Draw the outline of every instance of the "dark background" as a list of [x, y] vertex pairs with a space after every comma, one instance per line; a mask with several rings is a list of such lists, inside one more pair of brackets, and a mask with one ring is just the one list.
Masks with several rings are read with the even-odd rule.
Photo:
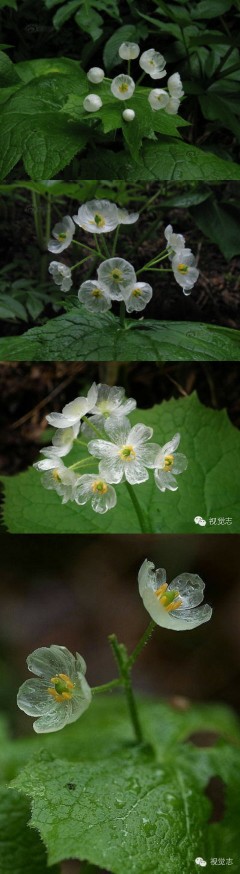
[[71, 651], [79, 650], [87, 661], [87, 679], [91, 686], [106, 682], [117, 675], [107, 637], [113, 631], [132, 650], [147, 626], [149, 617], [138, 594], [137, 575], [142, 561], [147, 558], [167, 570], [168, 583], [177, 574], [186, 571], [198, 573], [206, 583], [205, 600], [213, 606], [213, 619], [191, 632], [176, 633], [162, 628], [155, 631], [152, 640], [144, 650], [134, 669], [134, 684], [136, 689], [146, 694], [174, 698], [181, 696], [195, 700], [216, 701], [225, 702], [240, 711], [240, 568], [239, 556], [240, 536], [214, 535], [210, 537], [202, 535], [139, 535], [37, 536], [15, 536], [11, 549], [8, 535], [1, 538], [2, 580], [0, 590], [0, 635], [1, 709], [7, 712], [14, 733], [31, 733], [31, 720], [16, 708], [16, 694], [18, 687], [28, 676], [25, 660], [28, 654], [37, 647], [54, 643], [67, 646]]

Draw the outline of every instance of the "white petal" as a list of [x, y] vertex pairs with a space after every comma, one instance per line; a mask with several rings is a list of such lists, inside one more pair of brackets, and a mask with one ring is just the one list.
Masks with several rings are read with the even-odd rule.
[[88, 443], [88, 450], [90, 454], [99, 458], [105, 458], [109, 459], [113, 458], [118, 457], [118, 447], [111, 443], [107, 441], [102, 440], [93, 440]]
[[152, 437], [153, 433], [153, 429], [150, 427], [148, 427], [141, 423], [138, 423], [132, 428], [128, 436], [129, 443], [133, 443], [135, 447], [139, 446], [147, 441]]
[[99, 467], [99, 473], [107, 482], [111, 484], [115, 484], [120, 483], [124, 476], [124, 464], [122, 460], [118, 457], [116, 458], [112, 458], [101, 460]]
[[145, 467], [141, 462], [136, 459], [136, 461], [126, 462], [124, 466], [124, 469], [126, 480], [131, 484], [139, 483], [147, 481], [149, 477], [149, 475]]

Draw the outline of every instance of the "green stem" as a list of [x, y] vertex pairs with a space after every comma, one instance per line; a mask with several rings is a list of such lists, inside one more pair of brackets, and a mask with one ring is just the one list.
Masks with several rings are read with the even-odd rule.
[[126, 311], [125, 302], [123, 301], [121, 301], [120, 306], [120, 313], [119, 315], [120, 327], [124, 329], [125, 327], [125, 321]]
[[139, 215], [144, 211], [149, 208], [150, 204], [152, 204], [159, 196], [159, 190], [157, 190], [148, 201], [146, 206], [144, 202], [144, 205], [140, 208], [139, 213]]
[[109, 640], [114, 656], [117, 662], [120, 678], [123, 686], [131, 720], [133, 727], [137, 743], [143, 743], [144, 740], [140, 723], [135, 699], [132, 688], [130, 669], [128, 666], [128, 658], [126, 649], [123, 644], [119, 644], [115, 635], [110, 635]]
[[102, 245], [108, 260], [111, 257], [106, 241], [104, 237], [104, 235], [102, 239], [101, 243], [102, 241]]
[[91, 255], [89, 255], [87, 256], [78, 262], [70, 268], [72, 272], [75, 269], [80, 266], [84, 263], [91, 258]]
[[156, 268], [152, 267], [147, 269], [150, 271], [155, 272], [172, 272], [172, 269], [170, 268]]
[[46, 248], [50, 238], [51, 226], [51, 196], [52, 195], [48, 194], [47, 197], [46, 217], [45, 228], [45, 240]]
[[132, 60], [128, 59], [127, 64], [127, 73], [130, 77], [131, 73], [131, 61]]
[[102, 692], [109, 691], [113, 688], [117, 687], [122, 686], [122, 682], [121, 678], [118, 678], [113, 680], [108, 683], [94, 687], [91, 687], [91, 690], [94, 694]]
[[40, 209], [40, 197], [37, 193], [33, 191], [32, 194], [32, 198], [33, 212], [36, 234], [40, 250], [44, 252], [45, 251], [45, 247], [44, 243], [42, 223]]
[[115, 256], [117, 244], [120, 227], [120, 225], [118, 225], [116, 229], [113, 242], [112, 253], [112, 257], [114, 257]]
[[[93, 458], [85, 458], [87, 459], [83, 459], [75, 463], [68, 467], [68, 470], [74, 470], [79, 467], [84, 467], [91, 464], [91, 466], [92, 466], [94, 462]], [[96, 462], [96, 459], [95, 460]]]
[[[230, 45], [221, 60], [212, 78], [213, 80], [217, 78], [222, 69], [222, 68], [228, 59], [235, 48], [235, 45]], [[227, 69], [226, 71], [226, 76], [227, 74]]]
[[104, 257], [102, 253], [101, 253], [99, 249], [95, 250], [94, 248], [87, 245], [79, 242], [79, 241], [73, 239], [72, 242], [73, 243], [78, 246], [87, 250], [95, 257], [99, 257], [103, 258]]
[[126, 479], [125, 484], [133, 505], [140, 527], [142, 533], [150, 533], [149, 528], [149, 527], [146, 522], [144, 513], [143, 512], [141, 508], [132, 485], [131, 485]]
[[167, 258], [169, 254], [167, 250], [163, 250], [163, 252], [158, 256], [152, 259], [148, 262], [141, 268], [137, 271], [136, 270], [136, 275], [139, 275], [140, 273], [152, 268], [150, 267], [158, 263], [159, 263]]
[[91, 422], [92, 421], [85, 416], [82, 416], [82, 420], [92, 429], [101, 440], [103, 439], [103, 435], [101, 431], [97, 429], [95, 425]]
[[86, 441], [84, 441], [78, 438], [74, 438], [74, 443], [76, 443], [80, 445], [83, 445], [84, 447], [88, 446], [88, 442]]
[[228, 77], [231, 74], [236, 71], [239, 71], [239, 63], [235, 63], [232, 67], [226, 68], [228, 69], [223, 71], [216, 77], [214, 77], [218, 80], [222, 78]]
[[128, 667], [131, 669], [141, 652], [144, 647], [145, 646], [152, 635], [154, 629], [155, 629], [156, 625], [155, 621], [153, 620], [152, 619], [148, 626], [141, 638], [139, 642], [135, 648], [128, 661]]
[[136, 83], [136, 86], [140, 85], [140, 84], [145, 76], [146, 75], [144, 70], [143, 72], [140, 76]]

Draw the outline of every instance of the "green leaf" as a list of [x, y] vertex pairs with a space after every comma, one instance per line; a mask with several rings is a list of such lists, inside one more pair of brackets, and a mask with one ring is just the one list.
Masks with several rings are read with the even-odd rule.
[[17, 12], [17, 0], [0, 0], [0, 9], [4, 8], [5, 7], [10, 7], [16, 10]]
[[[189, 467], [178, 479], [179, 487], [177, 492], [159, 493], [151, 470], [148, 482], [134, 487], [136, 495], [145, 515], [147, 530], [151, 533], [196, 533], [195, 516], [200, 515], [208, 522], [201, 532], [213, 533], [220, 530], [210, 524], [210, 518], [232, 518], [232, 524], [221, 529], [226, 533], [238, 533], [240, 522], [239, 482], [240, 472], [240, 434], [231, 424], [225, 411], [213, 411], [203, 406], [195, 394], [187, 398], [165, 402], [149, 410], [138, 410], [131, 415], [132, 423], [142, 422], [154, 429], [153, 441], [163, 446], [177, 431], [181, 432], [181, 451], [188, 457]], [[133, 511], [125, 482], [117, 486], [117, 507], [102, 516], [94, 512], [88, 503], [81, 508], [73, 502], [63, 505], [55, 492], [44, 489], [41, 482], [41, 474], [33, 468], [14, 477], [1, 477], [5, 492], [3, 516], [6, 527], [10, 533], [125, 533], [140, 533], [139, 522]], [[76, 445], [67, 459], [69, 465], [87, 455], [86, 450]], [[96, 464], [93, 460], [93, 472]]]
[[[41, 874], [47, 874], [48, 869], [46, 851], [37, 831], [29, 828], [28, 824], [31, 814], [29, 802], [18, 794], [18, 792], [11, 792], [7, 789], [0, 789], [0, 871], [6, 874]], [[60, 874], [60, 868], [58, 865], [51, 868], [52, 874]]]
[[[130, 874], [163, 874], [179, 874], [180, 866], [184, 874], [192, 874], [194, 861], [200, 852], [210, 861], [210, 856], [218, 853], [218, 842], [234, 856], [232, 871], [237, 874], [239, 858], [238, 845], [238, 823], [236, 800], [239, 789], [240, 750], [225, 739], [212, 748], [200, 749], [180, 742], [195, 728], [208, 730], [208, 714], [212, 711], [206, 705], [204, 719], [200, 708], [190, 707], [188, 714], [177, 714], [168, 706], [149, 702], [147, 706], [139, 700], [140, 716], [147, 740], [153, 743], [157, 759], [147, 750], [131, 746], [131, 728], [120, 719], [119, 743], [116, 742], [116, 726], [119, 722], [119, 698], [115, 696], [111, 701], [94, 702], [83, 722], [78, 723], [79, 730], [78, 761], [66, 761], [64, 757], [56, 758], [44, 751], [33, 759], [12, 784], [21, 792], [31, 798], [32, 806], [31, 825], [38, 830], [47, 849], [49, 864], [61, 861], [67, 857], [88, 861], [115, 874], [121, 874], [124, 869]], [[226, 812], [220, 824], [209, 825], [211, 807], [205, 793], [208, 780], [217, 773], [226, 785]], [[101, 710], [108, 720], [105, 748], [94, 761], [86, 757], [88, 729], [95, 718], [95, 749], [96, 745], [96, 725], [100, 726], [100, 750], [102, 737]], [[216, 714], [215, 729], [221, 731]], [[109, 739], [110, 731], [115, 738], [115, 745]], [[70, 734], [64, 731], [65, 738], [70, 740]], [[65, 743], [65, 749], [69, 750], [69, 743]]]
[[56, 29], [60, 29], [65, 22], [78, 10], [81, 4], [81, 0], [71, 0], [59, 9], [57, 11], [53, 19], [53, 24]]
[[27, 316], [25, 308], [21, 303], [12, 297], [8, 294], [0, 293], [0, 319], [19, 319], [27, 322]]
[[[216, 93], [212, 94], [210, 90], [204, 96], [200, 96], [199, 99], [200, 104], [204, 117], [212, 121], [217, 121], [220, 127], [226, 128], [230, 130], [234, 133], [238, 140], [240, 140], [240, 123], [231, 107], [231, 103], [227, 96], [224, 98]], [[236, 100], [236, 111], [239, 111], [239, 101]], [[233, 107], [235, 110], [235, 101]]]
[[91, 38], [95, 41], [102, 35], [103, 29], [103, 19], [101, 15], [90, 5], [88, 9], [83, 6], [75, 16], [75, 20], [79, 27], [92, 37]]
[[4, 106], [1, 115], [1, 130], [2, 134], [0, 150], [0, 178], [4, 178], [22, 157], [26, 171], [31, 177], [39, 179], [52, 176], [60, 171], [85, 144], [87, 136], [74, 124], [66, 124], [65, 119], [58, 113], [71, 87], [85, 90], [85, 84], [86, 78], [80, 69], [73, 70], [67, 75], [62, 71], [58, 73], [58, 58], [55, 62], [56, 70], [52, 69], [37, 78], [20, 87]]
[[207, 0], [200, 0], [196, 7], [192, 9], [192, 17], [198, 19], [211, 19], [222, 15], [229, 10], [230, 10], [233, 5], [232, 0], [211, 0], [210, 4]]
[[221, 205], [213, 198], [208, 200], [206, 205], [200, 204], [191, 208], [191, 212], [197, 225], [208, 239], [217, 244], [227, 261], [240, 253], [239, 221], [231, 213], [231, 209], [226, 205]]
[[99, 157], [95, 154], [94, 163], [91, 159], [82, 159], [82, 178], [124, 179], [128, 181], [138, 181], [165, 180], [178, 181], [201, 180], [212, 182], [226, 180], [240, 180], [240, 166], [233, 162], [224, 160], [213, 154], [182, 142], [164, 138], [160, 143], [144, 143], [139, 161], [135, 162], [131, 157], [125, 156], [123, 152], [116, 154], [109, 150], [102, 149]]
[[87, 312], [80, 306], [61, 316], [48, 321], [45, 325], [31, 329], [21, 336], [3, 338], [0, 342], [0, 360], [42, 361], [49, 360], [68, 360], [103, 361], [127, 361], [131, 360], [166, 361], [240, 361], [240, 343], [239, 332], [232, 329], [188, 322], [155, 321], [146, 319], [142, 322], [128, 319], [126, 324], [132, 328], [127, 330], [120, 329], [118, 318], [109, 313], [101, 315], [101, 319]]

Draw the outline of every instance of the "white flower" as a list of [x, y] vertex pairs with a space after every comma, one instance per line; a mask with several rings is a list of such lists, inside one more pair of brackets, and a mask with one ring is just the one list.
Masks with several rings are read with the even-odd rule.
[[53, 276], [53, 280], [56, 285], [60, 286], [61, 291], [66, 292], [71, 288], [72, 284], [72, 280], [71, 269], [64, 264], [60, 262], [56, 261], [52, 261], [50, 264], [48, 269], [50, 274]]
[[117, 205], [106, 200], [93, 200], [87, 202], [80, 207], [77, 214], [73, 216], [74, 222], [86, 231], [92, 233], [98, 233], [98, 234], [110, 232], [116, 229], [119, 223], [118, 212]]
[[106, 420], [105, 429], [112, 442], [101, 440], [92, 440], [88, 445], [88, 449], [91, 454], [101, 459], [99, 470], [100, 475], [108, 482], [113, 483], [118, 483], [125, 478], [131, 484], [145, 482], [149, 477], [146, 467], [154, 467], [157, 449], [160, 448], [155, 444], [150, 444], [146, 446], [147, 441], [152, 437], [153, 429], [139, 423], [129, 430], [129, 423], [126, 421], [123, 422], [112, 419]]
[[[130, 224], [134, 223], [138, 220], [139, 216], [139, 213], [128, 213], [127, 209], [122, 208], [118, 208], [118, 223], [121, 224]], [[128, 111], [132, 111], [130, 110], [125, 110]]]
[[88, 112], [96, 112], [100, 109], [102, 105], [102, 101], [99, 95], [92, 93], [85, 97], [83, 104], [84, 109]]
[[36, 733], [44, 733], [58, 731], [68, 724], [76, 721], [89, 706], [92, 698], [91, 690], [85, 678], [86, 668], [85, 661], [78, 652], [75, 658], [66, 647], [55, 645], [48, 647], [41, 647], [28, 656], [27, 663], [29, 671], [37, 675], [37, 677], [25, 681], [18, 691], [17, 702], [20, 709], [30, 716], [38, 717], [32, 725]]
[[199, 606], [202, 602], [205, 585], [199, 576], [191, 573], [183, 573], [178, 576], [167, 586], [165, 569], [155, 570], [154, 564], [146, 559], [141, 566], [138, 577], [139, 591], [145, 607], [154, 621], [160, 626], [178, 631], [185, 630], [190, 630], [209, 620], [212, 614], [212, 608], [207, 604]]
[[[105, 422], [110, 416], [116, 419], [121, 420], [129, 415], [136, 407], [136, 400], [132, 398], [125, 398], [125, 392], [123, 387], [113, 387], [103, 384], [97, 384], [97, 397], [95, 406], [92, 409], [89, 421], [92, 421], [97, 427], [101, 427], [105, 425]], [[84, 423], [83, 428], [84, 433], [89, 432], [90, 428]]]
[[136, 282], [136, 275], [133, 267], [127, 260], [116, 257], [107, 260], [101, 263], [97, 271], [100, 284], [108, 293], [112, 299], [120, 300], [128, 296], [126, 292], [127, 286], [131, 285]]
[[163, 89], [152, 89], [150, 93], [149, 92], [148, 100], [150, 104], [153, 111], [157, 111], [162, 109], [166, 107], [169, 102], [169, 96], [167, 92]]
[[54, 227], [52, 232], [54, 239], [50, 239], [48, 243], [48, 251], [55, 253], [60, 253], [67, 248], [70, 244], [72, 240], [73, 236], [75, 232], [75, 227], [71, 217], [67, 215], [63, 217], [62, 221], [57, 223]]
[[[172, 252], [177, 253], [181, 251], [185, 248], [185, 239], [183, 235], [174, 233], [173, 230], [172, 225], [168, 225], [165, 229], [164, 234], [167, 241], [168, 247]], [[172, 260], [172, 255], [170, 250], [169, 255], [170, 260]]]
[[199, 271], [196, 267], [196, 259], [190, 249], [185, 249], [175, 254], [172, 260], [172, 267], [175, 279], [182, 288], [185, 295], [190, 294], [191, 290], [198, 279], [199, 275]]
[[170, 98], [165, 108], [166, 112], [171, 115], [176, 115], [178, 112], [180, 104], [180, 100], [178, 98], [174, 97], [170, 97]]
[[129, 76], [124, 74], [120, 74], [114, 78], [111, 83], [111, 91], [114, 96], [115, 97], [121, 100], [127, 100], [131, 98], [134, 92], [135, 88], [135, 83], [133, 79]]
[[185, 455], [180, 453], [175, 453], [175, 451], [178, 447], [181, 438], [179, 433], [176, 433], [172, 439], [161, 448], [160, 447], [155, 460], [155, 468], [154, 475], [156, 484], [160, 491], [165, 492], [166, 489], [173, 491], [177, 490], [178, 486], [175, 476], [184, 471], [188, 465], [188, 461]]
[[91, 312], [103, 312], [109, 310], [111, 307], [111, 299], [109, 295], [105, 289], [101, 287], [101, 285], [96, 279], [95, 283], [94, 281], [86, 280], [80, 287], [78, 292], [78, 296], [79, 300], [83, 303], [87, 310]]
[[60, 452], [58, 452], [57, 448], [52, 446], [48, 446], [41, 450], [40, 451], [45, 457], [39, 461], [34, 463], [33, 467], [40, 471], [45, 471], [52, 470], [57, 467], [58, 463], [65, 470], [64, 464], [60, 461]]
[[91, 68], [90, 68], [87, 74], [87, 77], [89, 81], [95, 84], [101, 83], [105, 77], [105, 73], [103, 69], [99, 67], [93, 67]]
[[142, 54], [139, 60], [140, 67], [147, 73], [149, 74], [152, 79], [158, 79], [163, 78], [166, 74], [165, 65], [166, 67], [166, 61], [162, 55], [153, 49], [149, 49]]
[[[43, 475], [41, 481], [43, 486], [48, 490], [52, 490], [56, 491], [58, 495], [62, 497], [62, 503], [64, 504], [70, 501], [74, 501], [74, 490], [77, 478], [77, 474], [73, 471], [65, 467], [65, 466], [61, 460], [53, 455], [52, 458], [52, 464], [51, 469], [48, 469]], [[39, 462], [39, 470], [40, 466], [41, 462]]]
[[119, 56], [123, 59], [130, 60], [135, 59], [139, 56], [140, 52], [140, 48], [138, 44], [131, 42], [124, 42], [120, 45], [119, 50]]
[[61, 413], [54, 412], [45, 416], [50, 425], [56, 428], [66, 429], [80, 423], [81, 418], [91, 411], [95, 405], [97, 398], [97, 388], [94, 382], [88, 392], [87, 397], [78, 397], [71, 402], [65, 405]]
[[175, 73], [168, 78], [167, 83], [169, 93], [171, 97], [175, 97], [179, 99], [184, 95], [181, 78], [179, 73]]
[[135, 111], [132, 109], [131, 109], [127, 108], [129, 109], [124, 109], [122, 116], [125, 121], [130, 122], [134, 120], [135, 116]]
[[99, 514], [103, 514], [114, 507], [117, 501], [115, 489], [110, 485], [99, 475], [94, 474], [94, 475], [88, 474], [81, 476], [76, 484], [74, 492], [74, 499], [78, 505], [83, 505], [91, 500], [92, 509]]
[[[152, 287], [147, 283], [139, 282], [134, 283], [129, 289], [129, 295], [126, 299], [126, 308], [127, 312], [139, 311], [143, 310], [152, 298]], [[126, 295], [128, 291], [126, 288]]]
[[45, 461], [36, 462], [33, 466], [38, 470], [46, 470], [51, 469], [54, 465], [57, 458], [57, 460], [68, 454], [71, 450], [73, 443], [79, 432], [80, 426], [80, 422], [78, 422], [72, 426], [56, 431], [53, 437], [52, 446], [47, 446], [40, 450], [40, 453], [45, 457]]

